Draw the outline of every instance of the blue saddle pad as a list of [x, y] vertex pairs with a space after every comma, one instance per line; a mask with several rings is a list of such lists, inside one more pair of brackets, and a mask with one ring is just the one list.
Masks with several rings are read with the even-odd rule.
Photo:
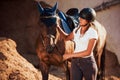
[[67, 34], [70, 34], [71, 31], [67, 22], [67, 20], [63, 12], [60, 11], [58, 14], [59, 18], [60, 16], [62, 26], [64, 30]]

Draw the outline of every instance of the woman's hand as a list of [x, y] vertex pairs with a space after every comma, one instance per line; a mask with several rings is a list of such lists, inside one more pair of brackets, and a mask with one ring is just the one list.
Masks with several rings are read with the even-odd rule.
[[73, 57], [71, 56], [74, 54], [64, 54], [63, 57], [63, 61], [64, 61]]

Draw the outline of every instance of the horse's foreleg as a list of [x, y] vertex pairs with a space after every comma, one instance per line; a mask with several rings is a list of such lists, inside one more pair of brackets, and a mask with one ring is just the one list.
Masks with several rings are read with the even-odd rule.
[[70, 69], [68, 65], [69, 65], [67, 60], [66, 62], [65, 60], [65, 64], [64, 62], [63, 67], [65, 71], [66, 76], [66, 80], [70, 80]]
[[101, 80], [102, 77], [104, 77], [104, 71], [105, 63], [104, 65], [105, 61], [104, 63], [105, 58], [104, 60], [105, 56], [103, 55], [105, 54], [103, 50], [104, 49], [101, 49], [98, 54], [97, 56], [97, 60], [98, 72], [98, 80]]
[[97, 78], [97, 80], [100, 80], [101, 74], [101, 60], [102, 50], [98, 50], [95, 56], [96, 61], [98, 69]]
[[49, 74], [49, 68], [50, 66], [45, 63], [41, 61], [40, 62], [39, 67], [41, 71], [42, 76], [42, 80], [48, 80]]
[[99, 70], [101, 66], [101, 59], [102, 53], [101, 50], [97, 56], [97, 64]]

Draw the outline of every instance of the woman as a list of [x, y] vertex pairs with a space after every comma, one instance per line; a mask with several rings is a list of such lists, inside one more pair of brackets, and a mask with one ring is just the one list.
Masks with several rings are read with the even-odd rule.
[[80, 23], [78, 27], [73, 30], [73, 32], [68, 35], [63, 32], [59, 26], [58, 25], [58, 29], [62, 32], [60, 33], [63, 34], [66, 38], [64, 39], [69, 40], [71, 39], [74, 40], [76, 46], [75, 47], [74, 53], [72, 54], [65, 54], [63, 55], [63, 59], [66, 60], [71, 58], [72, 59], [71, 68], [71, 79], [74, 80], [82, 80], [84, 76], [84, 79], [87, 80], [96, 80], [97, 74], [97, 67], [93, 54], [93, 50], [96, 44], [98, 38], [97, 31], [93, 28], [91, 27], [93, 26], [92, 23], [95, 19], [96, 15], [96, 11], [95, 13], [94, 9], [90, 8], [85, 8], [80, 11], [79, 16], [80, 18], [79, 19]]

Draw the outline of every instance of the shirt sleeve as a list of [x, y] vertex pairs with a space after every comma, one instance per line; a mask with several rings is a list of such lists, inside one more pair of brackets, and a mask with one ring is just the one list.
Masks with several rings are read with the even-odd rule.
[[89, 32], [89, 39], [93, 39], [93, 38], [98, 40], [98, 34], [96, 30], [91, 28], [91, 30]]

